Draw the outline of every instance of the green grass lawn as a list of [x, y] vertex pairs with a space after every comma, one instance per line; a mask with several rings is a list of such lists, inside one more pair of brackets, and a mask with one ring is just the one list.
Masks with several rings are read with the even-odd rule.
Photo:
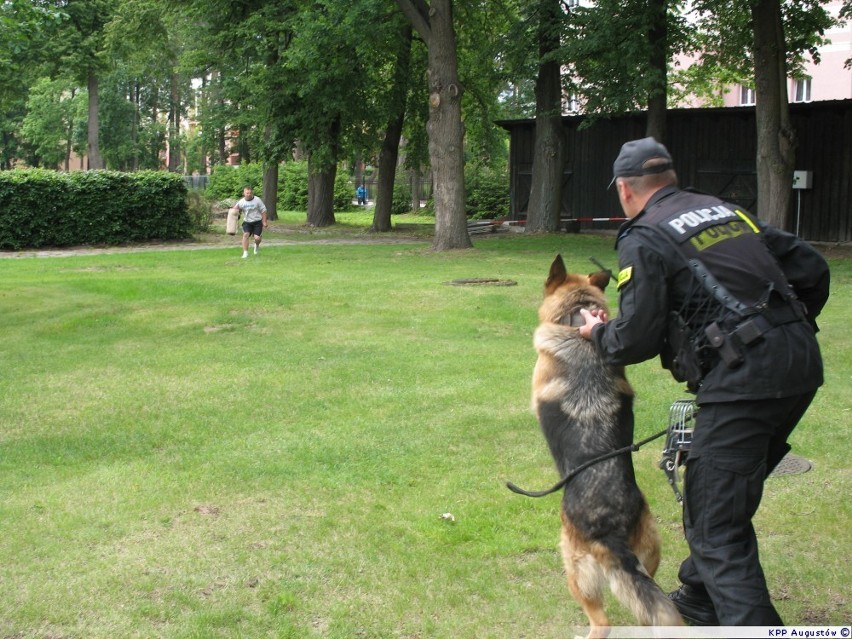
[[[277, 220], [271, 222], [263, 234], [265, 240], [273, 242], [279, 241], [298, 242], [324, 240], [353, 240], [371, 238], [375, 240], [399, 240], [404, 239], [430, 241], [433, 237], [435, 217], [424, 214], [393, 215], [391, 221], [394, 231], [378, 234], [370, 234], [369, 229], [373, 221], [374, 211], [373, 206], [344, 212], [335, 212], [336, 224], [326, 227], [310, 227], [306, 225], [306, 215], [304, 211], [279, 211]], [[225, 234], [225, 217], [219, 217], [214, 219], [209, 232], [198, 234], [193, 240], [197, 242], [221, 244], [232, 244], [234, 238]], [[242, 233], [240, 229], [237, 238], [241, 238]]]
[[[3, 321], [0, 359], [0, 637], [37, 638], [189, 637], [543, 639], [571, 636], [587, 621], [565, 587], [557, 545], [559, 496], [535, 500], [511, 494], [503, 485], [508, 478], [530, 489], [549, 486], [557, 476], [528, 402], [535, 354], [531, 343], [543, 281], [555, 253], [562, 252], [570, 269], [591, 272], [590, 255], [616, 268], [612, 237], [504, 235], [478, 239], [470, 251], [432, 252], [427, 242], [334, 245], [309, 242], [265, 247], [260, 256], [240, 260], [235, 238], [225, 238], [222, 249], [0, 260], [0, 305]], [[850, 620], [849, 519], [850, 352], [847, 319], [852, 313], [852, 260], [833, 257], [833, 294], [820, 325], [828, 381], [793, 437], [794, 451], [815, 464], [810, 473], [770, 479], [756, 524], [771, 594], [787, 623], [844, 625]], [[659, 522], [665, 545], [658, 579], [665, 590], [675, 587], [677, 567], [685, 552], [677, 504], [657, 464], [661, 447], [656, 442], [634, 456], [639, 481]], [[686, 396], [654, 360], [627, 371], [637, 391], [637, 440], [664, 428], [670, 402]], [[448, 286], [461, 277], [512, 279], [518, 286]], [[609, 607], [614, 623], [632, 625], [629, 614], [614, 603]], [[363, 223], [352, 222], [351, 234], [363, 235]]]

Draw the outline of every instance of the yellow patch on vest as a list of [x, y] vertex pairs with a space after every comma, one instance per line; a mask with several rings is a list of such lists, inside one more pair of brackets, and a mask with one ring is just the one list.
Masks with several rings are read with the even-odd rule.
[[758, 234], [760, 231], [758, 227], [748, 218], [745, 213], [738, 209], [735, 209], [735, 213], [747, 224], [750, 226], [754, 233]]
[[632, 275], [633, 267], [629, 266], [620, 271], [618, 275], [617, 282], [617, 289], [621, 289], [623, 285], [630, 281]]

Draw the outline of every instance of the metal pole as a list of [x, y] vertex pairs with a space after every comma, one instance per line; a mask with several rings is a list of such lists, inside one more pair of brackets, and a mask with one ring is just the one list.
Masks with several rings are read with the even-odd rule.
[[796, 235], [800, 237], [800, 232], [801, 210], [801, 189], [797, 189], [797, 210], [796, 231]]

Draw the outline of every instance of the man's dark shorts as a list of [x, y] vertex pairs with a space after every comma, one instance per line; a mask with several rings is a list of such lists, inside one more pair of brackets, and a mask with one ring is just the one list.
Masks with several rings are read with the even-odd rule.
[[263, 224], [262, 220], [254, 222], [243, 222], [242, 225], [243, 232], [256, 236], [261, 236], [263, 229]]

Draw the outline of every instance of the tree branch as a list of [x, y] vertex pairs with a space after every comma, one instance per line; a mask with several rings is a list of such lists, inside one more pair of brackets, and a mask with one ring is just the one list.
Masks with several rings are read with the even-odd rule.
[[431, 28], [429, 18], [429, 7], [425, 0], [396, 0], [403, 13], [409, 20], [414, 28], [428, 46], [431, 35]]

